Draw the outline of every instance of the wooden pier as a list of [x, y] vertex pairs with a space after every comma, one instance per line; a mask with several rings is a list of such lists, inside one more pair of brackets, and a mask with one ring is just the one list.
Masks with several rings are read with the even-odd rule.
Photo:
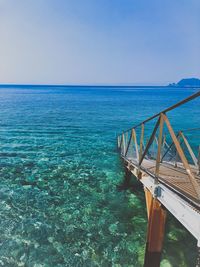
[[[148, 226], [144, 267], [159, 267], [160, 265], [165, 228], [165, 224], [167, 211], [174, 215], [179, 222], [197, 239], [197, 251], [200, 252], [200, 146], [200, 142], [195, 138], [195, 146], [190, 144], [190, 140], [186, 136], [189, 131], [191, 135], [200, 129], [197, 127], [193, 129], [178, 132], [174, 130], [168, 117], [168, 112], [177, 108], [182, 105], [200, 97], [200, 90], [198, 92], [163, 111], [149, 118], [132, 128], [125, 131], [118, 136], [118, 147], [125, 166], [128, 172], [133, 174], [143, 185], [145, 194], [148, 220]], [[200, 266], [199, 252], [196, 266]]]

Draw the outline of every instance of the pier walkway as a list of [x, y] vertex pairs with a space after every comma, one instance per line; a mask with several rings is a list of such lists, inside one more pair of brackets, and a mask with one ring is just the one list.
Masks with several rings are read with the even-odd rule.
[[[200, 254], [200, 159], [200, 125], [195, 125], [193, 129], [181, 130], [175, 131], [169, 119], [168, 112], [172, 110], [176, 111], [177, 108], [191, 101], [200, 97], [200, 90], [198, 92], [163, 111], [149, 118], [118, 136], [118, 147], [125, 166], [127, 176], [131, 173], [143, 184], [145, 193], [148, 219], [148, 226], [146, 248], [144, 263], [144, 267], [156, 267], [160, 266], [163, 239], [164, 235], [166, 216], [167, 211], [173, 214], [180, 223], [196, 238], [198, 251]], [[200, 258], [198, 254], [197, 265], [199, 267]], [[199, 105], [195, 108], [200, 110]]]

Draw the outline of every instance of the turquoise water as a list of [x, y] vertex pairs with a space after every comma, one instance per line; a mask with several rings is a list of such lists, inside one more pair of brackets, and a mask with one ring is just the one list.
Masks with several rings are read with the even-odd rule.
[[[0, 137], [1, 141], [0, 160], [0, 174], [1, 178], [0, 195], [0, 211], [1, 215], [0, 228], [0, 266], [26, 266], [30, 267], [55, 266], [132, 266], [137, 267], [142, 266], [146, 233], [146, 213], [142, 189], [134, 195], [130, 191], [118, 192], [115, 187], [123, 180], [124, 170], [116, 149], [116, 134], [186, 97], [195, 92], [195, 89], [156, 88], [59, 87], [1, 86], [0, 91]], [[163, 256], [163, 266], [194, 266], [196, 241], [169, 215], [167, 225], [167, 230]], [[195, 127], [200, 124], [199, 107], [199, 100], [195, 100], [192, 105], [185, 105], [175, 113], [171, 112], [169, 116], [177, 129]], [[188, 245], [184, 246], [185, 241]]]

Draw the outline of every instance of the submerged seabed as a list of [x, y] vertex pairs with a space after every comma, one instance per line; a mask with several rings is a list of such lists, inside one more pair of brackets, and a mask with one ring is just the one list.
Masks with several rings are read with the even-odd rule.
[[[0, 212], [1, 216], [0, 225], [0, 266], [26, 266], [30, 267], [79, 266], [132, 266], [137, 267], [142, 266], [143, 261], [146, 230], [146, 214], [143, 191], [133, 194], [128, 191], [118, 192], [115, 186], [123, 180], [124, 171], [118, 154], [116, 150], [116, 133], [136, 123], [191, 94], [194, 90], [190, 89], [150, 88], [124, 88], [34, 87], [15, 87], [5, 88], [1, 86], [0, 91], [0, 134], [1, 138], [0, 163]], [[167, 225], [167, 231], [163, 257], [163, 266], [193, 266], [195, 259], [195, 240], [169, 215]], [[182, 109], [181, 113], [176, 115], [178, 119], [182, 115], [189, 110]], [[178, 126], [184, 121], [177, 120]]]

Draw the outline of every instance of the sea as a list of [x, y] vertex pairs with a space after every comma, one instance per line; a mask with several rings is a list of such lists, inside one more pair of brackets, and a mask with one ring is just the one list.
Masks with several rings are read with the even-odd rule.
[[[146, 237], [147, 219], [144, 195], [142, 188], [132, 191], [128, 189], [119, 191], [118, 186], [123, 180], [125, 171], [117, 149], [117, 135], [124, 130], [133, 126], [198, 91], [200, 89], [190, 88], [163, 87], [67, 86], [1, 85], [0, 90], [0, 218], [0, 266], [11, 267], [21, 266], [28, 267], [94, 267], [98, 266], [107, 267], [139, 267], [143, 266]], [[196, 241], [188, 231], [168, 213], [161, 267], [187, 267], [194, 266], [196, 257]], [[169, 112], [169, 118], [175, 130], [199, 127], [200, 123], [200, 100], [197, 99]]]

